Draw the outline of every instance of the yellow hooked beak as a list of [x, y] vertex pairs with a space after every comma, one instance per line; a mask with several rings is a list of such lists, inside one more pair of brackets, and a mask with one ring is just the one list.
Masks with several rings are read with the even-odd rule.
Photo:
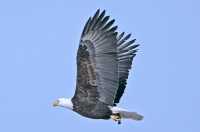
[[59, 100], [55, 100], [52, 105], [54, 106], [52, 107], [55, 107], [59, 105]]

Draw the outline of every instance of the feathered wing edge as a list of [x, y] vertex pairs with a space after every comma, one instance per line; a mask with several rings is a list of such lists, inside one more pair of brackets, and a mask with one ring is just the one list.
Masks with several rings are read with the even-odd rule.
[[137, 46], [138, 48], [139, 44], [134, 44], [136, 40], [136, 39], [129, 40], [131, 36], [131, 34], [125, 35], [125, 34], [123, 31], [117, 38], [117, 44], [118, 62], [118, 66], [119, 84], [119, 88], [118, 88], [114, 103], [116, 104], [119, 103], [120, 99], [122, 96], [126, 87], [127, 81], [129, 75], [129, 71], [131, 68], [133, 59], [136, 55], [137, 50], [138, 52]]

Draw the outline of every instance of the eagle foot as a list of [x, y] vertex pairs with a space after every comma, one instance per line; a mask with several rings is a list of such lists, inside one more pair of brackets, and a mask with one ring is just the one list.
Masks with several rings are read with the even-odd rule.
[[119, 124], [121, 124], [121, 117], [119, 113], [115, 113], [111, 115], [111, 119]]

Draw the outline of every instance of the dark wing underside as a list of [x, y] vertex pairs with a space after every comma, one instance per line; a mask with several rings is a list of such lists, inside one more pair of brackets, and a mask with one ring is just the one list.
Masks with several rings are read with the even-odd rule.
[[125, 88], [129, 70], [131, 67], [132, 60], [135, 55], [136, 50], [134, 49], [139, 45], [132, 45], [135, 40], [127, 41], [129, 39], [130, 35], [123, 37], [124, 32], [118, 36], [116, 30], [118, 26], [112, 26], [115, 20], [109, 20], [109, 16], [105, 16], [105, 10], [101, 14], [98, 9], [94, 16], [88, 20], [86, 24], [82, 33], [79, 47], [77, 55], [77, 83], [76, 90], [75, 94], [73, 98], [86, 103], [95, 103], [96, 101], [100, 101], [108, 105], [114, 105], [114, 103], [118, 103], [120, 98], [122, 95]]
[[128, 77], [129, 73], [129, 71], [131, 68], [132, 63], [133, 59], [136, 55], [137, 49], [136, 49], [139, 45], [133, 43], [137, 40], [135, 39], [128, 41], [127, 41], [131, 36], [131, 34], [125, 35], [124, 36], [124, 32], [119, 35], [118, 34], [117, 41], [117, 50], [118, 62], [118, 66], [119, 84], [119, 88], [118, 88], [116, 96], [114, 101], [115, 105], [117, 103], [119, 103], [120, 99], [122, 96], [126, 87]]

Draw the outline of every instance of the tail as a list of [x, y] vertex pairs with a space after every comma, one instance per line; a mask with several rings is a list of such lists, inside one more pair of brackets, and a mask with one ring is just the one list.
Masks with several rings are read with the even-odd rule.
[[130, 119], [137, 120], [138, 121], [143, 119], [143, 116], [135, 112], [121, 111], [118, 113], [120, 114], [122, 118], [126, 119]]
[[111, 109], [114, 114], [120, 114], [121, 118], [124, 119], [132, 119], [138, 121], [143, 119], [143, 116], [135, 112], [130, 112], [124, 109], [116, 107], [112, 107]]

